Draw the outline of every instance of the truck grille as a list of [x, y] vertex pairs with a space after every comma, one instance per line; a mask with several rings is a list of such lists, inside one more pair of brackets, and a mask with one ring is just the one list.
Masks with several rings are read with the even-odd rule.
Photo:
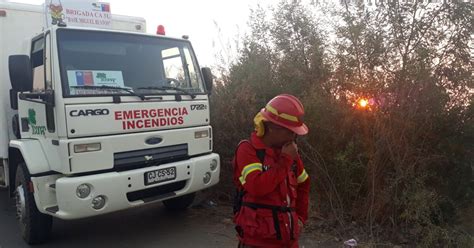
[[114, 154], [114, 169], [118, 171], [130, 170], [140, 168], [151, 166], [188, 159], [188, 144], [181, 144], [177, 145], [156, 148], [123, 152], [117, 153]]
[[133, 202], [133, 201], [142, 200], [146, 203], [147, 202], [155, 201], [160, 199], [176, 195], [174, 192], [183, 189], [186, 185], [186, 180], [182, 181], [180, 181], [160, 186], [146, 189], [127, 193], [127, 197], [128, 201]]

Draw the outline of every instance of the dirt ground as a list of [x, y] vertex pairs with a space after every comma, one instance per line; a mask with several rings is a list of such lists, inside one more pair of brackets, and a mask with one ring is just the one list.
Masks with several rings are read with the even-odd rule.
[[[228, 248], [237, 247], [237, 242], [231, 217], [233, 212], [231, 206], [221, 205], [208, 200], [202, 200], [198, 198], [193, 206], [184, 213], [171, 213], [165, 210], [161, 203], [156, 203], [141, 207], [87, 219], [68, 221], [54, 219], [52, 237], [49, 243], [35, 247], [153, 247], [179, 247]], [[21, 238], [15, 217], [15, 210], [13, 206], [13, 201], [9, 198], [6, 190], [0, 189], [0, 248], [21, 248], [28, 247]], [[312, 230], [306, 230], [300, 240], [300, 247], [342, 247], [342, 240], [337, 240], [329, 235], [324, 235]]]
[[[199, 201], [184, 213], [171, 213], [165, 210], [161, 203], [155, 203], [146, 206], [86, 219], [67, 221], [55, 219], [53, 225], [52, 237], [49, 243], [35, 247], [155, 247], [203, 247], [229, 248], [237, 246], [237, 240], [235, 236], [233, 224], [231, 220], [231, 206], [217, 205], [211, 201]], [[0, 248], [19, 248], [28, 247], [21, 238], [15, 217], [15, 211], [12, 201], [5, 190], [0, 190]], [[301, 247], [341, 247], [342, 242], [334, 242], [331, 238], [307, 232], [301, 237]]]
[[[92, 218], [69, 221], [54, 219], [52, 238], [49, 243], [35, 247], [166, 247], [179, 247], [228, 248], [237, 247], [237, 241], [232, 220], [232, 207], [223, 203], [217, 203], [201, 196], [197, 198], [194, 205], [186, 212], [178, 213], [171, 213], [164, 208], [161, 203], [155, 203], [145, 206]], [[325, 220], [311, 217], [300, 238], [300, 248], [319, 247], [344, 247], [344, 241], [353, 238], [358, 240], [358, 248], [371, 247], [387, 247], [391, 248], [412, 247], [417, 246], [404, 244], [399, 245], [388, 242], [382, 243], [374, 243], [363, 241], [368, 239], [354, 228], [342, 233], [328, 227]], [[15, 211], [12, 200], [8, 198], [6, 190], [0, 190], [0, 248], [19, 248], [28, 247], [21, 238], [15, 217]], [[351, 224], [356, 227], [356, 223]]]

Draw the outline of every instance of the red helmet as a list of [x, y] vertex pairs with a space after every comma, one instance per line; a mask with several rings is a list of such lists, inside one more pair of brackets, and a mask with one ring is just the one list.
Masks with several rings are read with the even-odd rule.
[[263, 108], [260, 112], [266, 120], [278, 125], [286, 128], [292, 131], [298, 135], [304, 135], [308, 133], [308, 127], [303, 123], [304, 109], [302, 103], [294, 96], [287, 94], [282, 94], [275, 97], [268, 102], [265, 108]]

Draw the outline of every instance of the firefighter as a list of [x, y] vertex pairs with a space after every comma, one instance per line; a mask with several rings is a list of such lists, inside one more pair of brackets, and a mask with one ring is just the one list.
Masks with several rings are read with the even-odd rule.
[[234, 161], [234, 183], [237, 188], [236, 198], [234, 202], [234, 220], [239, 240], [239, 247], [298, 247], [298, 238], [302, 227], [308, 218], [309, 178], [298, 153], [298, 148], [295, 142], [298, 135], [304, 135], [308, 133], [308, 128], [303, 122], [304, 109], [300, 101], [292, 95], [282, 94], [269, 101], [265, 107], [254, 117], [255, 130], [251, 135], [250, 140], [241, 141], [236, 150]]

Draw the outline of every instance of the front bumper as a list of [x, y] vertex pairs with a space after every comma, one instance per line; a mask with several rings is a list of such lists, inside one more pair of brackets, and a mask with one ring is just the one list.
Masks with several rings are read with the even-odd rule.
[[[213, 153], [211, 154], [192, 158], [188, 160], [148, 167], [134, 170], [119, 172], [110, 172], [106, 173], [75, 177], [64, 177], [52, 176], [37, 178], [31, 178], [35, 187], [35, 200], [40, 212], [54, 216], [63, 219], [76, 219], [99, 215], [142, 205], [146, 203], [160, 201], [195, 192], [213, 186], [219, 182], [220, 167], [218, 154]], [[176, 167], [176, 178], [173, 180], [146, 186], [144, 180], [145, 172], [171, 167]], [[76, 188], [82, 184], [89, 184], [92, 190], [88, 197], [81, 199], [76, 195]], [[100, 195], [104, 196], [107, 200], [105, 206], [99, 210], [92, 209], [92, 199]], [[210, 164], [212, 160], [217, 160], [218, 164], [217, 168], [212, 172], [210, 168]], [[206, 184], [203, 179], [207, 172], [211, 172], [211, 180]]]

